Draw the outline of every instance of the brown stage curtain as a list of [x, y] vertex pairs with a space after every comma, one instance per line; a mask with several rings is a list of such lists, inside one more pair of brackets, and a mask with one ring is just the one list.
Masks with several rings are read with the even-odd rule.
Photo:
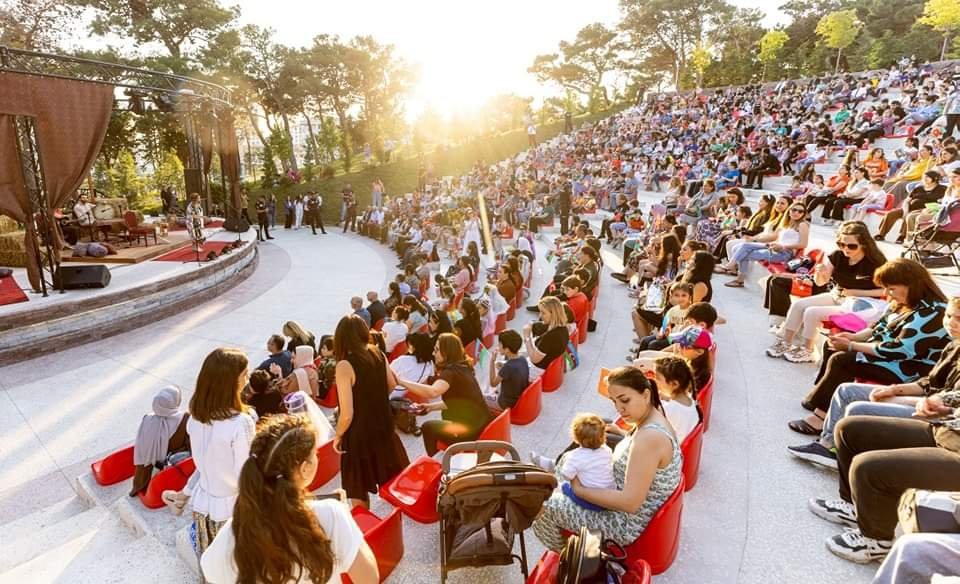
[[[11, 116], [34, 116], [50, 210], [58, 208], [76, 192], [92, 166], [101, 148], [112, 112], [114, 88], [110, 85], [4, 72], [0, 72], [0, 212], [27, 224], [26, 242], [28, 271], [31, 285], [37, 291], [40, 286], [40, 275], [37, 265], [37, 250], [34, 244], [32, 221], [27, 220], [28, 203], [16, 149], [16, 138]], [[53, 244], [54, 252], [59, 257], [60, 245]]]
[[227, 179], [227, 183], [230, 194], [227, 209], [228, 217], [234, 218], [238, 217], [237, 211], [240, 207], [240, 162], [239, 149], [232, 112], [222, 110], [217, 113], [217, 140], [221, 169]]

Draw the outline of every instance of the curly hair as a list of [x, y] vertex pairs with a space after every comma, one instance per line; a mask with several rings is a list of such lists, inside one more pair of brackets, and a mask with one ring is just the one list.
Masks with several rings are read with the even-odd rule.
[[334, 559], [331, 543], [312, 510], [306, 504], [303, 489], [292, 480], [292, 474], [316, 449], [317, 435], [308, 417], [294, 415], [273, 415], [263, 420], [251, 445], [250, 456], [242, 467], [239, 478], [239, 492], [234, 511], [232, 528], [235, 539], [234, 559], [237, 566], [238, 582], [242, 584], [275, 583], [293, 581], [304, 569], [314, 583], [327, 582], [332, 575]]

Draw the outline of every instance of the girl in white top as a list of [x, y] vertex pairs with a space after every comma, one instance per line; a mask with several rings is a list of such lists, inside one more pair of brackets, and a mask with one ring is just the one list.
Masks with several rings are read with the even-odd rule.
[[355, 584], [375, 584], [379, 579], [376, 560], [346, 505], [336, 500], [308, 501], [304, 489], [312, 482], [318, 466], [316, 434], [307, 417], [275, 414], [263, 422], [250, 448], [250, 455], [243, 465], [240, 475], [240, 489], [232, 519], [226, 523], [200, 560], [202, 572], [207, 581], [217, 584], [233, 584], [237, 582], [254, 582], [338, 584], [345, 573]]
[[[408, 352], [391, 362], [389, 366], [398, 379], [405, 379], [420, 383], [427, 383], [427, 380], [435, 374], [435, 368], [433, 360], [433, 342], [428, 334], [414, 333], [407, 336]], [[402, 397], [406, 395], [406, 391], [399, 387], [395, 392], [395, 397]]]
[[700, 421], [700, 416], [694, 396], [694, 389], [696, 385], [693, 373], [687, 361], [680, 357], [659, 357], [655, 362], [655, 379], [667, 419], [673, 428], [678, 441], [681, 443]]
[[195, 391], [189, 406], [190, 418], [187, 424], [187, 431], [190, 437], [192, 454], [196, 467], [196, 475], [191, 481], [192, 486], [191, 501], [196, 532], [198, 554], [202, 554], [232, 514], [238, 491], [238, 479], [242, 466], [247, 459], [255, 431], [255, 413], [242, 403], [240, 394], [248, 379], [248, 360], [244, 353], [236, 349], [218, 348], [206, 357], [197, 379]]

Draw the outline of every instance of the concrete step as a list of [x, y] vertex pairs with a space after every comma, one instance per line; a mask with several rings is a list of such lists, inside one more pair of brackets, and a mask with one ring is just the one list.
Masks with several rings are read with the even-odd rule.
[[153, 583], [176, 584], [196, 581], [196, 576], [177, 558], [155, 539], [150, 537], [137, 538], [117, 519], [112, 517], [105, 522], [56, 544], [44, 546], [35, 557], [0, 573], [0, 584], [21, 584], [26, 581], [34, 584]]
[[98, 533], [101, 527], [109, 523], [119, 524], [118, 520], [112, 518], [110, 512], [102, 507], [94, 507], [26, 534], [11, 542], [0, 547], [0, 574], [48, 553], [52, 549], [62, 546], [74, 546], [79, 550]]
[[0, 526], [0, 548], [5, 550], [16, 542], [41, 530], [79, 514], [88, 509], [89, 505], [83, 500], [76, 496], [72, 496], [68, 498], [11, 521]]

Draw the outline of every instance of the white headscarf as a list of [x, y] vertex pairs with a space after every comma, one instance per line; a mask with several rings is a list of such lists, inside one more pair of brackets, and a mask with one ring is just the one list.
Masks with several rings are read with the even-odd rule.
[[145, 415], [142, 420], [139, 428], [134, 447], [134, 465], [151, 465], [166, 458], [170, 439], [179, 427], [185, 413], [180, 410], [181, 404], [181, 390], [175, 386], [168, 386], [163, 388], [154, 396], [152, 405], [153, 413]]
[[298, 389], [305, 392], [307, 395], [311, 394], [311, 389], [307, 372], [303, 367], [313, 362], [314, 358], [314, 349], [306, 345], [296, 346], [293, 364], [296, 368], [293, 373], [296, 377], [298, 384]]

